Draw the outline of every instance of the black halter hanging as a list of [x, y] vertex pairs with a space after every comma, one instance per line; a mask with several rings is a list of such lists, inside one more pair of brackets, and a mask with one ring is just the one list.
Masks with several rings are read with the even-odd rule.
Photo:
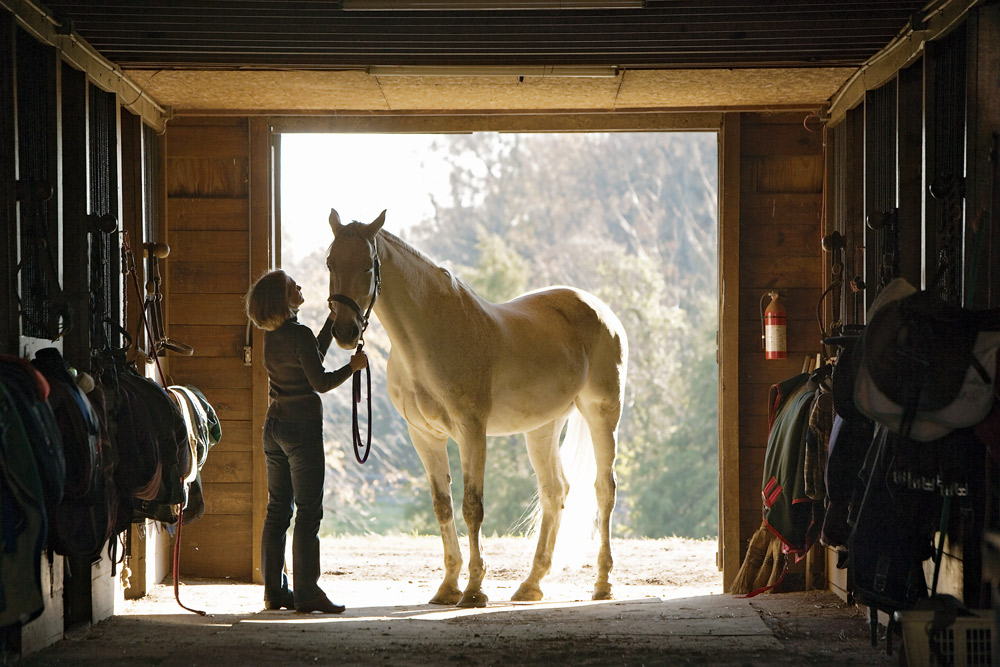
[[[368, 421], [367, 428], [367, 438], [363, 444], [360, 432], [358, 414], [358, 405], [361, 400], [361, 371], [356, 371], [353, 375], [352, 428], [353, 447], [356, 459], [360, 464], [364, 464], [369, 456], [371, 444], [371, 371], [370, 366], [366, 364]], [[342, 303], [351, 309], [361, 320], [361, 333], [358, 340], [357, 351], [362, 351], [364, 345], [363, 336], [368, 324], [370, 315], [381, 290], [380, 266], [376, 246], [373, 269], [375, 282], [373, 295], [366, 311], [362, 312], [361, 308], [353, 299], [342, 294], [334, 294], [329, 297], [330, 302]], [[365, 450], [362, 455], [362, 444]]]

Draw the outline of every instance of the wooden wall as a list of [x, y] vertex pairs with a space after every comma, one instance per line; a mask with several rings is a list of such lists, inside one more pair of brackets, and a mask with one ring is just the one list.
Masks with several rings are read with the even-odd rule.
[[[761, 480], [768, 434], [767, 397], [771, 385], [800, 373], [805, 359], [816, 358], [822, 337], [815, 313], [824, 286], [824, 259], [821, 245], [821, 218], [824, 169], [822, 132], [808, 130], [804, 125], [804, 114], [772, 115], [742, 114], [740, 137], [739, 246], [739, 357], [738, 384], [739, 406], [738, 424], [739, 454], [739, 542], [743, 550], [762, 520]], [[761, 339], [761, 298], [770, 290], [777, 291], [787, 312], [788, 359], [765, 360]]]
[[[901, 275], [917, 288], [935, 290], [949, 302], [977, 308], [1000, 306], [1000, 282], [995, 254], [1000, 246], [1000, 228], [993, 222], [1000, 190], [997, 163], [1000, 146], [1000, 86], [997, 79], [997, 38], [1000, 33], [1000, 6], [993, 2], [971, 13], [968, 21], [928, 45], [925, 52], [868, 94], [837, 123], [829, 127], [832, 185], [828, 206], [829, 228], [842, 232], [847, 240], [845, 279], [863, 277], [866, 288], [857, 308], [850, 292], [844, 292], [842, 305], [847, 323], [864, 325], [867, 321], [866, 310], [888, 279]], [[994, 511], [988, 498], [974, 492], [963, 513], [952, 508], [936, 592], [956, 595], [972, 608], [983, 604], [981, 535]], [[957, 209], [949, 209], [945, 200], [936, 198], [932, 184], [942, 176], [957, 177], [960, 185]], [[896, 212], [895, 239], [867, 223], [887, 210]], [[833, 588], [846, 597], [846, 577], [830, 570]], [[927, 560], [924, 567], [927, 582], [933, 581], [934, 561]], [[987, 457], [981, 466], [996, 478], [996, 464]]]
[[250, 281], [250, 157], [249, 122], [247, 118], [176, 119], [167, 126], [165, 163], [167, 230], [164, 239], [172, 249], [164, 263], [165, 303], [169, 337], [194, 347], [194, 356], [186, 357], [169, 353], [169, 373], [172, 383], [198, 386], [215, 409], [221, 421], [222, 439], [210, 452], [202, 472], [206, 516], [182, 529], [181, 575], [220, 577], [251, 581], [255, 540], [252, 535], [253, 482], [253, 453], [257, 439], [252, 433], [251, 402], [252, 372], [242, 361], [246, 321], [242, 299]]
[[[0, 90], [4, 91], [4, 101], [0, 105], [0, 159], [0, 248], [0, 283], [4, 288], [0, 293], [0, 350], [7, 352], [17, 350], [20, 331], [18, 319], [18, 295], [16, 289], [10, 288], [17, 284], [18, 247], [16, 194], [17, 164], [13, 157], [16, 151], [17, 141], [16, 113], [9, 92], [14, 90], [15, 70], [14, 58], [6, 55], [0, 61]], [[14, 23], [11, 15], [0, 11], [0, 53], [13, 55], [15, 39]]]
[[[726, 147], [726, 161], [734, 167], [739, 190], [722, 188], [723, 203], [735, 212], [735, 270], [722, 278], [736, 284], [735, 347], [722, 336], [719, 347], [736, 366], [734, 409], [719, 418], [734, 423], [735, 447], [723, 456], [733, 475], [720, 490], [727, 516], [725, 542], [740, 545], [725, 556], [727, 582], [735, 573], [732, 567], [761, 521], [760, 489], [767, 434], [766, 399], [769, 386], [801, 371], [804, 359], [821, 351], [817, 304], [829, 276], [829, 261], [820, 248], [824, 230], [840, 229], [851, 249], [866, 246], [865, 207], [897, 203], [901, 220], [919, 219], [919, 231], [911, 225], [899, 269], [914, 282], [927, 282], [936, 262], [934, 230], [941, 213], [926, 192], [927, 181], [943, 169], [942, 144], [965, 161], [958, 171], [968, 175], [966, 217], [963, 221], [963, 296], [976, 307], [1000, 306], [1000, 229], [988, 212], [1000, 209], [996, 157], [1000, 144], [1000, 89], [997, 80], [1000, 4], [983, 4], [949, 40], [966, 40], [949, 52], [947, 42], [929, 45], [927, 60], [963, 62], [965, 123], [961, 141], [941, 139], [962, 127], [946, 97], [935, 103], [937, 92], [955, 83], [947, 68], [929, 69], [922, 60], [898, 72], [897, 86], [895, 199], [868, 202], [862, 194], [879, 183], [865, 181], [867, 135], [874, 131], [863, 106], [849, 113], [831, 150], [844, 152], [825, 180], [838, 185], [827, 200], [829, 224], [823, 224], [824, 135], [800, 115], [733, 114], [735, 146]], [[258, 435], [267, 392], [262, 367], [244, 365], [245, 324], [242, 297], [252, 279], [275, 264], [271, 134], [266, 118], [172, 118], [164, 139], [163, 189], [166, 195], [164, 228], [143, 241], [166, 241], [172, 249], [163, 266], [168, 335], [195, 348], [193, 357], [165, 357], [170, 382], [197, 386], [214, 406], [222, 422], [222, 440], [211, 452], [202, 475], [207, 514], [184, 528], [181, 576], [228, 577], [234, 580], [259, 581], [259, 531], [266, 495]], [[0, 349], [21, 353], [16, 316], [16, 227], [13, 185], [16, 176], [14, 107], [9, 97], [0, 107], [0, 236], [6, 241], [0, 255], [4, 308], [0, 308]], [[142, 211], [138, 198], [142, 177], [137, 120], [125, 118], [118, 176], [126, 193], [120, 222], [139, 239]], [[25, 627], [19, 641], [26, 654], [60, 637], [64, 630], [63, 561], [57, 558], [45, 571], [47, 609], [43, 618]], [[789, 358], [784, 361], [765, 361], [761, 347], [760, 299], [770, 290], [778, 291], [788, 312]], [[105, 558], [91, 569], [90, 622], [109, 616], [121, 592]], [[966, 559], [977, 556], [976, 544], [949, 542], [948, 591], [961, 595], [978, 586]], [[0, 50], [12, 53], [16, 31], [9, 12], [0, 12]], [[67, 159], [70, 144], [62, 144], [60, 187], [81, 176], [78, 164]], [[13, 91], [16, 79], [12, 59], [0, 59], [0, 87]], [[866, 270], [864, 257], [848, 251], [844, 279]], [[64, 130], [84, 118], [65, 111], [58, 120]], [[863, 322], [851, 316], [852, 306], [845, 292], [843, 307], [846, 322]], [[134, 305], [126, 305], [128, 330], [134, 330]], [[64, 67], [68, 85], [78, 76]], [[64, 228], [69, 208], [59, 211]], [[56, 63], [56, 52], [42, 54]], [[55, 128], [57, 107], [50, 108]]]
[[[182, 574], [259, 580], [257, 542], [266, 496], [263, 469], [257, 453], [261, 411], [266, 405], [266, 378], [259, 369], [243, 366], [245, 322], [241, 299], [252, 277], [274, 264], [275, 255], [268, 156], [272, 138], [266, 119], [185, 118], [169, 122], [166, 141], [167, 241], [171, 245], [166, 292], [170, 336], [195, 348], [193, 358], [170, 356], [171, 381], [199, 386], [223, 418], [223, 441], [213, 449], [203, 472], [207, 515], [183, 531]], [[736, 427], [735, 467], [720, 491], [729, 519], [723, 525], [739, 534], [723, 540], [725, 573], [730, 582], [740, 564], [746, 544], [761, 521], [760, 487], [767, 436], [766, 399], [769, 386], [799, 372], [806, 357], [816, 357], [821, 337], [814, 313], [824, 284], [824, 260], [820, 246], [823, 170], [822, 133], [803, 127], [804, 113], [779, 115], [734, 114], [736, 144], [727, 148], [738, 172], [739, 192], [727, 191], [728, 207], [737, 211], [738, 263], [738, 306], [732, 315], [738, 320], [738, 341], [727, 349], [738, 355], [737, 415], [725, 415]], [[760, 299], [771, 289], [778, 291], [789, 313], [789, 359], [765, 362], [761, 348]]]
[[968, 78], [969, 94], [967, 156], [969, 163], [978, 166], [972, 170], [966, 183], [969, 217], [979, 225], [973, 232], [973, 242], [966, 246], [966, 263], [976, 267], [977, 284], [971, 294], [967, 292], [967, 305], [979, 308], [1000, 306], [1000, 224], [996, 223], [1000, 207], [1000, 79], [997, 74], [1000, 70], [1000, 4], [990, 3], [979, 8], [971, 17], [968, 24], [968, 54], [972, 64]]

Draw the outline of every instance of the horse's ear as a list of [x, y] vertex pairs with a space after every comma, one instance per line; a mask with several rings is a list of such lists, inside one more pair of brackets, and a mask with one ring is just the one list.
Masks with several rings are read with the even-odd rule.
[[385, 222], [386, 210], [383, 210], [373, 222], [366, 225], [366, 229], [365, 234], [369, 240], [373, 239], [380, 229], [381, 229]]
[[335, 237], [339, 232], [343, 226], [341, 222], [340, 217], [338, 213], [335, 209], [331, 208], [331, 212], [329, 218], [329, 223]]

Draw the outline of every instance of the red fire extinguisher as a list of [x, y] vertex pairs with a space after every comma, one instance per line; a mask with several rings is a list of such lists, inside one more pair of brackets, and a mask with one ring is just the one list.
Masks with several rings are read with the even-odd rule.
[[771, 296], [771, 301], [763, 311], [763, 326], [764, 330], [763, 341], [766, 359], [787, 359], [786, 318], [786, 310], [780, 302], [778, 292], [770, 291], [764, 296]]

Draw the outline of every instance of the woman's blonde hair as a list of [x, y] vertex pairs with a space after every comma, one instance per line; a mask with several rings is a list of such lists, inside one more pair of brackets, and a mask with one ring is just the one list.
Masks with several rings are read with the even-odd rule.
[[258, 328], [266, 330], [275, 330], [290, 317], [295, 314], [288, 302], [288, 286], [290, 278], [283, 270], [277, 269], [264, 274], [253, 283], [247, 293], [244, 300], [247, 315]]

